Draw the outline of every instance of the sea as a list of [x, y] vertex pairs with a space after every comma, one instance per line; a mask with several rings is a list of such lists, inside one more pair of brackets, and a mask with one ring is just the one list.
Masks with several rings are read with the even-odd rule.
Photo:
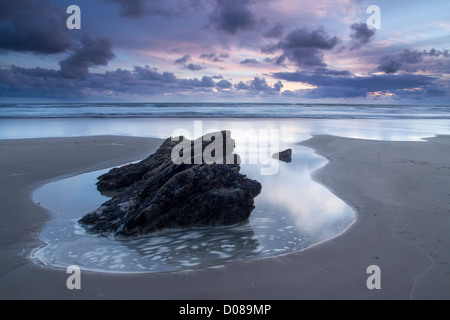
[[397, 105], [375, 104], [274, 104], [252, 103], [63, 103], [43, 104], [5, 103], [0, 105], [0, 118], [249, 118], [295, 118], [320, 119], [450, 119], [450, 106], [434, 105]]
[[[349, 229], [357, 218], [357, 213], [350, 206], [324, 186], [314, 181], [312, 174], [328, 162], [313, 150], [297, 144], [315, 135], [326, 134], [352, 138], [391, 141], [419, 141], [438, 135], [450, 135], [450, 106], [393, 105], [305, 104], [200, 103], [66, 103], [38, 104], [0, 103], [0, 139], [17, 139], [111, 135], [152, 137], [164, 139], [184, 131], [189, 138], [196, 138], [210, 131], [229, 130], [236, 143], [236, 153], [248, 153], [248, 159], [255, 154], [261, 155], [261, 147], [267, 148], [266, 159], [258, 158], [256, 162], [243, 162], [241, 172], [262, 183], [262, 192], [255, 200], [255, 208], [248, 222], [233, 227], [192, 230], [169, 230], [138, 239], [118, 240], [112, 236], [102, 237], [86, 233], [77, 222], [81, 217], [97, 208], [109, 198], [96, 191], [96, 178], [112, 168], [58, 179], [37, 188], [33, 194], [33, 200], [49, 210], [52, 218], [39, 234], [42, 244], [29, 256], [36, 264], [49, 268], [64, 269], [71, 265], [95, 272], [122, 273], [184, 272], [204, 268], [220, 268], [227, 264], [248, 260], [269, 258], [308, 249], [319, 243], [330, 240]], [[270, 158], [270, 154], [287, 148], [293, 149], [292, 163], [285, 163]], [[271, 165], [276, 161], [276, 171], [263, 175], [263, 168]], [[259, 142], [252, 148], [248, 147], [249, 136]]]
[[178, 128], [185, 128], [193, 132], [192, 123], [199, 120], [208, 129], [220, 128], [239, 129], [278, 128], [285, 136], [294, 134], [294, 139], [309, 137], [313, 134], [330, 134], [350, 137], [383, 140], [419, 140], [424, 137], [449, 133], [450, 105], [446, 106], [354, 104], [277, 104], [245, 103], [53, 103], [49, 104], [7, 103], [0, 103], [0, 139], [8, 139], [71, 136], [106, 135], [122, 135], [166, 138]]

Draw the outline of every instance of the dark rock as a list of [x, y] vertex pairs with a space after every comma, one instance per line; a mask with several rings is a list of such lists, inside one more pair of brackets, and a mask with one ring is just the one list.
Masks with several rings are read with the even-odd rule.
[[287, 150], [277, 153], [275, 153], [272, 157], [275, 159], [279, 159], [277, 160], [281, 161], [288, 163], [291, 163], [292, 161], [292, 149], [287, 149]]
[[[230, 131], [224, 131], [205, 136], [194, 141], [180, 137], [185, 146], [191, 146], [191, 154], [186, 148], [179, 154], [186, 160], [181, 164], [175, 164], [171, 157], [172, 151], [180, 142], [167, 139], [153, 155], [138, 163], [114, 169], [100, 177], [97, 186], [100, 191], [123, 191], [118, 195], [106, 202], [98, 209], [78, 221], [87, 231], [102, 234], [112, 234], [118, 237], [135, 237], [166, 229], [212, 227], [235, 225], [246, 221], [254, 208], [254, 199], [261, 191], [261, 183], [250, 179], [240, 173], [239, 157], [234, 154], [234, 140], [230, 138]], [[217, 163], [207, 164], [208, 160], [203, 155], [208, 152], [216, 158]], [[217, 138], [222, 138], [223, 153], [217, 148], [211, 148], [212, 144], [219, 146]]]

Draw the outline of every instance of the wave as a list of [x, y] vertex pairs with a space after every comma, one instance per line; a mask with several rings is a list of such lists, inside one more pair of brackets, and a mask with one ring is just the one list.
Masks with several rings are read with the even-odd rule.
[[0, 105], [0, 118], [288, 118], [333, 119], [450, 119], [450, 106], [398, 105], [366, 104], [313, 104], [229, 103], [65, 103], [45, 104], [5, 103]]

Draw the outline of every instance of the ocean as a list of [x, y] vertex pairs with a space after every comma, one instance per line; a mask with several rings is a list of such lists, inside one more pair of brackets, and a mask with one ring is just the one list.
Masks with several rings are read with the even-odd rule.
[[64, 103], [44, 104], [2, 103], [0, 107], [0, 139], [8, 139], [70, 136], [115, 135], [137, 136], [167, 138], [176, 130], [182, 128], [193, 132], [194, 121], [201, 121], [204, 130], [223, 129], [235, 130], [252, 128], [258, 130], [271, 128], [280, 130], [286, 141], [301, 141], [315, 134], [329, 134], [357, 138], [384, 140], [418, 140], [438, 134], [450, 134], [450, 106], [394, 105], [383, 105], [309, 104], [265, 104], [243, 103]]
[[252, 103], [66, 103], [44, 104], [5, 103], [0, 105], [0, 118], [296, 118], [319, 119], [444, 119], [450, 119], [450, 106], [361, 104], [274, 104]]

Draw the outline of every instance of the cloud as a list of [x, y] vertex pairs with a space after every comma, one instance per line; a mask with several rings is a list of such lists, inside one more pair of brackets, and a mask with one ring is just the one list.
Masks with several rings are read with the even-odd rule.
[[233, 85], [230, 81], [224, 80], [222, 80], [218, 82], [217, 81], [216, 86], [219, 88], [226, 89], [230, 89], [234, 86]]
[[119, 10], [120, 14], [125, 17], [142, 17], [150, 14], [153, 10], [153, 14], [158, 14], [165, 15], [169, 14], [160, 6], [160, 1], [156, 0], [151, 1], [153, 9], [149, 11], [146, 6], [147, 2], [146, 0], [104, 0], [106, 1], [118, 4], [120, 9]]
[[204, 0], [170, 0], [172, 1], [164, 0], [103, 0], [104, 2], [108, 2], [116, 4], [119, 6], [119, 12], [122, 17], [129, 18], [143, 18], [147, 16], [161, 16], [169, 19], [172, 18], [189, 14], [190, 12], [199, 10], [205, 8]]
[[94, 99], [142, 97], [164, 97], [171, 96], [184, 97], [196, 95], [202, 95], [209, 97], [223, 93], [229, 97], [234, 94], [242, 97], [247, 96], [272, 96], [279, 95], [283, 85], [280, 80], [271, 86], [264, 78], [256, 77], [252, 80], [245, 83], [241, 82], [235, 85], [230, 81], [223, 79], [216, 83], [213, 76], [205, 76], [198, 78], [180, 78], [170, 72], [161, 72], [157, 69], [146, 66], [135, 66], [133, 70], [118, 69], [114, 71], [107, 71], [103, 73], [90, 73], [85, 77], [77, 79], [64, 77], [60, 71], [50, 69], [34, 68], [28, 68], [13, 67], [0, 69], [0, 93], [2, 97], [22, 97], [34, 98], [34, 97], [63, 100], [67, 99], [71, 100]]
[[0, 6], [0, 48], [8, 51], [29, 52], [40, 54], [51, 54], [64, 52], [72, 46], [66, 24], [67, 15], [64, 9], [60, 7], [52, 7], [49, 1], [45, 0], [41, 0], [33, 2], [22, 0], [2, 0]]
[[282, 40], [275, 44], [269, 45], [262, 48], [262, 53], [274, 53], [281, 50], [283, 54], [276, 59], [276, 64], [281, 64], [288, 60], [296, 65], [300, 67], [311, 66], [326, 66], [323, 60], [322, 50], [331, 50], [340, 42], [339, 38], [335, 36], [333, 37], [328, 36], [325, 31], [321, 28], [311, 31], [305, 28], [301, 29], [296, 29], [291, 32]]
[[174, 64], [178, 65], [182, 65], [181, 69], [183, 69], [193, 71], [199, 71], [205, 69], [206, 69], [206, 67], [199, 64], [189, 63], [188, 65], [188, 61], [189, 62], [192, 60], [190, 55], [186, 55], [174, 61]]
[[[396, 54], [389, 54], [384, 56], [379, 60], [379, 64], [376, 70], [389, 74], [394, 74], [401, 70], [409, 72], [415, 72], [419, 70], [424, 70], [424, 71], [438, 68], [442, 71], [443, 65], [442, 67], [443, 61], [438, 61], [437, 65], [432, 63], [435, 58], [441, 58], [445, 59], [450, 58], [449, 52], [447, 50], [443, 51], [432, 49], [429, 51], [418, 51], [405, 49], [403, 52]], [[446, 73], [449, 69], [448, 64]], [[425, 61], [426, 58], [429, 61]]]
[[207, 68], [203, 66], [198, 64], [197, 64], [192, 63], [188, 64], [184, 66], [183, 65], [183, 69], [189, 70], [192, 71], [198, 71], [206, 69]]
[[112, 45], [110, 41], [106, 39], [98, 37], [90, 33], [84, 33], [81, 40], [82, 46], [74, 51], [68, 58], [60, 62], [61, 71], [61, 75], [67, 78], [72, 78], [77, 79], [85, 77], [89, 75], [89, 67], [100, 66], [105, 66], [109, 61], [115, 57], [114, 53], [112, 51]]
[[182, 79], [178, 80], [179, 84], [188, 88], [192, 87], [197, 88], [214, 88], [216, 85], [212, 77], [207, 76], [203, 76], [201, 80], [197, 79], [198, 78], [188, 79]]
[[[434, 97], [447, 97], [449, 93], [444, 86], [439, 85], [436, 78], [430, 76], [409, 74], [395, 75], [389, 74], [365, 76], [357, 76], [345, 70], [336, 70], [324, 68], [316, 68], [307, 72], [283, 72], [271, 74], [274, 78], [280, 80], [270, 85], [265, 78], [255, 77], [250, 81], [234, 83], [224, 79], [214, 82], [218, 77], [204, 76], [200, 78], [180, 78], [170, 72], [161, 72], [157, 69], [146, 66], [136, 66], [131, 70], [119, 69], [102, 73], [90, 73], [85, 77], [77, 79], [64, 77], [60, 71], [56, 70], [40, 68], [23, 68], [12, 66], [8, 68], [0, 69], [0, 96], [5, 97], [32, 97], [79, 100], [84, 99], [107, 98], [183, 96], [203, 95], [210, 98], [221, 93], [227, 93], [228, 97], [281, 96], [292, 96], [314, 98], [338, 98], [392, 95], [414, 99], [418, 99]], [[282, 80], [306, 83], [316, 87], [302, 90], [281, 92], [283, 85]]]
[[250, 5], [259, 1], [255, 0], [215, 0], [215, 7], [209, 17], [210, 23], [219, 31], [227, 34], [234, 35], [240, 32], [256, 29], [255, 28], [260, 25], [261, 21], [256, 18], [254, 14], [250, 9]]
[[103, 1], [114, 3], [119, 5], [119, 12], [121, 16], [128, 18], [141, 18], [147, 16], [162, 16], [168, 18], [172, 17], [174, 13], [173, 9], [169, 6], [167, 1], [161, 0], [150, 0], [152, 1], [144, 0], [105, 0]]
[[[72, 99], [78, 100], [85, 98], [113, 96], [117, 97], [126, 96], [154, 96], [179, 94], [189, 91], [189, 95], [197, 93], [207, 92], [211, 93], [216, 84], [212, 77], [206, 76], [200, 78], [179, 78], [170, 72], [159, 72], [156, 68], [137, 66], [132, 70], [119, 69], [102, 73], [89, 73], [84, 77], [80, 79], [64, 77], [60, 71], [50, 69], [34, 68], [29, 69], [12, 66], [13, 67], [0, 69], [0, 94], [4, 97], [14, 97]], [[220, 88], [226, 87], [224, 81]]]
[[260, 64], [260, 62], [255, 59], [248, 59], [248, 58], [243, 60], [239, 63], [242, 64]]
[[176, 76], [172, 73], [168, 72], [159, 73], [157, 69], [155, 68], [151, 68], [148, 66], [143, 67], [135, 66], [133, 74], [129, 73], [134, 78], [141, 80], [153, 82], [170, 83], [175, 83], [177, 80]]
[[411, 95], [411, 92], [426, 94], [430, 95], [437, 92], [437, 86], [435, 83], [436, 78], [430, 76], [409, 74], [399, 75], [384, 75], [356, 76], [347, 71], [336, 71], [321, 68], [308, 72], [282, 72], [273, 74], [274, 78], [288, 81], [304, 83], [318, 87], [314, 89], [305, 90], [309, 97], [319, 98], [330, 97], [336, 98], [343, 97], [365, 97], [369, 93], [377, 92], [392, 93], [399, 95]]
[[340, 70], [332, 69], [321, 67], [317, 67], [311, 72], [314, 74], [319, 74], [323, 76], [352, 76], [354, 75], [350, 72], [346, 70]]
[[204, 53], [199, 56], [200, 59], [203, 59], [208, 60], [212, 62], [221, 62], [225, 59], [229, 57], [229, 54], [225, 53], [219, 54], [219, 55], [213, 52], [211, 53]]
[[352, 44], [350, 49], [353, 50], [361, 48], [364, 45], [368, 44], [375, 35], [376, 31], [375, 29], [369, 29], [366, 23], [355, 23], [351, 25], [352, 34], [351, 32], [350, 36], [352, 40], [351, 42]]
[[0, 2], [0, 21], [6, 19], [11, 18], [13, 14], [17, 13], [18, 11], [25, 10], [30, 6], [29, 2], [26, 0], [4, 0]]
[[281, 23], [277, 23], [277, 24], [263, 34], [264, 37], [269, 38], [280, 38], [283, 34], [286, 26]]
[[175, 64], [179, 64], [183, 65], [190, 61], [191, 59], [190, 55], [186, 55], [174, 61]]
[[269, 85], [264, 78], [254, 77], [254, 79], [245, 83], [241, 81], [238, 83], [234, 85], [235, 89], [243, 91], [249, 91], [261, 94], [268, 94], [266, 93], [273, 94], [278, 94], [281, 90], [283, 88], [283, 84], [279, 81], [272, 86]]
[[204, 53], [199, 56], [200, 59], [206, 59], [212, 61], [215, 59], [217, 59], [216, 54], [217, 53]]

